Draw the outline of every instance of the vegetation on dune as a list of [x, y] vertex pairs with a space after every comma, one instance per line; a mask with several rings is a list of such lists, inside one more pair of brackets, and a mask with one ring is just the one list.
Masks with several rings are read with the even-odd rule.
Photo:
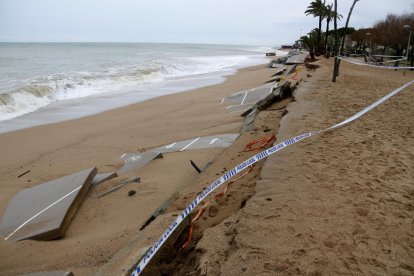
[[[346, 19], [345, 26], [341, 28], [337, 28], [337, 21], [343, 18], [342, 14], [337, 13], [337, 0], [332, 3], [326, 3], [326, 0], [313, 0], [305, 11], [305, 15], [312, 15], [318, 18], [318, 27], [311, 30], [308, 34], [301, 37], [297, 42], [298, 47], [304, 47], [309, 50], [312, 59], [324, 53], [327, 58], [332, 54], [336, 56], [337, 53], [346, 54], [365, 54], [372, 60], [376, 59], [371, 55], [392, 55], [396, 57], [406, 56], [407, 60], [411, 60], [411, 66], [413, 66], [413, 52], [409, 38], [414, 31], [414, 13], [398, 15], [394, 14], [390, 14], [383, 20], [378, 21], [373, 27], [357, 29], [348, 26], [349, 22], [355, 6], [361, 0], [353, 0]], [[339, 66], [340, 62], [338, 59], [334, 68], [335, 76], [339, 75]], [[322, 33], [322, 26], [325, 21], [326, 31]], [[330, 30], [330, 24], [334, 21], [334, 30]], [[382, 60], [382, 56], [377, 58]], [[414, 37], [411, 40], [413, 43]], [[333, 77], [334, 82], [336, 77]]]
[[[389, 14], [386, 18], [375, 23], [372, 27], [356, 29], [352, 27], [347, 26], [355, 5], [359, 0], [354, 0], [348, 14], [345, 27], [337, 28], [337, 33], [342, 47], [341, 52], [347, 52], [355, 54], [361, 54], [369, 52], [371, 46], [373, 53], [380, 54], [390, 53], [401, 56], [406, 53], [407, 49], [409, 34], [409, 30], [414, 31], [414, 13], [398, 15], [394, 14]], [[309, 6], [305, 12], [308, 15], [312, 14], [319, 19], [321, 28], [325, 22], [325, 30], [323, 33], [319, 27], [311, 30], [307, 35], [301, 37], [300, 41], [305, 48], [314, 50], [317, 55], [328, 52], [334, 52], [334, 31], [330, 27], [334, 19], [341, 20], [344, 16], [335, 12], [333, 3], [325, 4], [325, 1], [315, 0]]]
[[[330, 33], [329, 28], [330, 23], [334, 18], [341, 19], [342, 15], [338, 14], [333, 8], [333, 4], [326, 4], [326, 1], [316, 0], [312, 1], [305, 12], [306, 15], [313, 15], [314, 17], [318, 17], [318, 28], [316, 28], [309, 33], [309, 36], [305, 36], [301, 37], [301, 40], [307, 48], [311, 49], [312, 55], [314, 50], [318, 56], [321, 52], [328, 52], [328, 34]], [[325, 19], [326, 25], [325, 37], [323, 40], [322, 33], [322, 24]]]
[[306, 11], [305, 12], [306, 15], [313, 15], [314, 17], [318, 17], [319, 23], [319, 25], [317, 31], [317, 36], [316, 41], [317, 39], [316, 45], [319, 46], [320, 44], [321, 38], [321, 34], [322, 22], [326, 15], [326, 4], [325, 0], [322, 3], [322, 0], [316, 0], [312, 2], [311, 2]]

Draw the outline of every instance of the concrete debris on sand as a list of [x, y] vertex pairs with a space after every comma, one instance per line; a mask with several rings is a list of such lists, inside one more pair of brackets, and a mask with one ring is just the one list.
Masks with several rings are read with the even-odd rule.
[[248, 109], [259, 101], [267, 96], [273, 92], [274, 88], [278, 86], [278, 82], [272, 82], [259, 87], [258, 87], [235, 93], [227, 97], [222, 100], [222, 104], [226, 104], [227, 105], [226, 109], [230, 112], [244, 111]]
[[95, 186], [100, 184], [106, 181], [116, 177], [118, 176], [116, 172], [109, 172], [111, 173], [107, 173], [97, 174], [93, 180], [91, 186]]
[[15, 241], [27, 239], [48, 240], [59, 238], [63, 236], [97, 173], [97, 169], [94, 167], [54, 180], [23, 190], [16, 194], [11, 200], [6, 210], [0, 223], [0, 234], [7, 235], [6, 240]]
[[125, 173], [142, 168], [151, 161], [156, 158], [159, 158], [163, 153], [180, 152], [186, 150], [202, 149], [223, 147], [227, 147], [232, 144], [235, 139], [240, 135], [238, 134], [224, 134], [220, 135], [211, 136], [203, 137], [199, 137], [187, 140], [176, 142], [166, 145], [161, 146], [151, 150], [139, 153], [131, 153], [125, 154], [121, 157], [125, 163], [123, 167], [118, 171], [121, 174]]

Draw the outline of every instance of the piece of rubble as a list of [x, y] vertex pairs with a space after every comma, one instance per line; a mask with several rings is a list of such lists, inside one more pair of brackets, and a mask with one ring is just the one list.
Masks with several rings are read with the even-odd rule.
[[48, 240], [59, 238], [63, 236], [66, 231], [94, 178], [97, 172], [97, 168], [91, 168], [64, 177], [41, 184], [21, 191], [12, 198], [6, 210], [0, 223], [0, 233], [6, 235], [5, 240], [15, 241], [27, 239]]
[[91, 185], [94, 186], [98, 185], [106, 181], [116, 177], [118, 176], [116, 172], [110, 172], [112, 173], [107, 173], [97, 174], [93, 180]]

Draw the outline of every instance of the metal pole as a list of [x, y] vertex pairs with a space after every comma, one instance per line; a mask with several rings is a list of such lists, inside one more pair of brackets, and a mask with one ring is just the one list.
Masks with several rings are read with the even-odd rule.
[[370, 55], [372, 55], [372, 35], [370, 35]]
[[409, 36], [407, 48], [406, 58], [408, 62], [409, 50], [410, 46], [411, 38], [412, 31], [410, 27], [410, 29]]
[[[410, 28], [409, 39], [407, 51], [407, 62], [408, 60], [408, 49], [411, 48], [410, 50], [411, 54], [411, 58], [410, 56], [411, 59], [410, 66], [413, 67], [413, 51], [412, 53], [413, 49], [411, 47], [410, 42], [411, 44], [411, 39], [412, 31]], [[411, 68], [410, 71], [413, 71], [413, 68]]]
[[410, 25], [404, 25], [403, 28], [404, 29], [408, 31], [409, 31], [409, 35], [407, 47], [406, 54], [406, 63], [407, 63], [409, 55], [409, 51], [411, 39], [412, 29]]
[[372, 34], [370, 33], [366, 33], [366, 35], [370, 37], [369, 46], [369, 53], [368, 51], [369, 56], [371, 56], [372, 48], [371, 49], [372, 45], [371, 46], [372, 42]]

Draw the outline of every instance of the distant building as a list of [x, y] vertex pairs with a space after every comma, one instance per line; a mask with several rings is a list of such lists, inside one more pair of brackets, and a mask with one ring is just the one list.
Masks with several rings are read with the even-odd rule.
[[301, 48], [299, 49], [303, 48], [303, 44], [302, 40], [296, 40], [294, 46], [293, 44], [294, 48], [298, 49]]

